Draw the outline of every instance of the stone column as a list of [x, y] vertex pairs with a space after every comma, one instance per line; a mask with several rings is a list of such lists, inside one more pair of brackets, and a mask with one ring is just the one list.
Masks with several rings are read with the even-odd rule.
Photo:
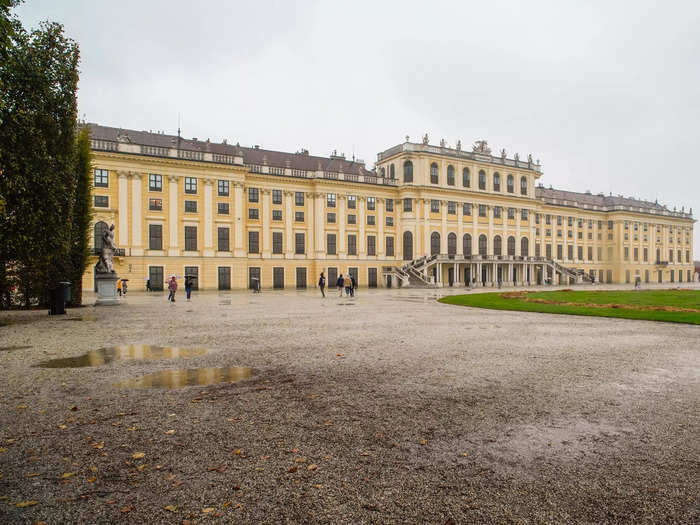
[[360, 259], [366, 259], [366, 212], [365, 214], [366, 198], [363, 196], [357, 196], [358, 206], [358, 255]]
[[203, 197], [204, 217], [204, 243], [203, 256], [214, 256], [213, 235], [213, 180], [209, 179], [204, 179]]
[[441, 205], [441, 229], [440, 250], [440, 254], [447, 254], [447, 201], [441, 199], [440, 203]]
[[[457, 255], [461, 256], [464, 252], [463, 239], [464, 232], [463, 219], [463, 203], [458, 202], [456, 205], [457, 207], [457, 246]], [[455, 283], [460, 280], [458, 276], [456, 276]]]
[[337, 219], [339, 227], [338, 251], [339, 257], [341, 260], [347, 255], [345, 226], [346, 216], [345, 208], [346, 204], [346, 195], [338, 195], [338, 214]]
[[307, 259], [312, 259], [315, 253], [314, 249], [315, 233], [315, 193], [311, 192], [305, 192], [305, 217], [307, 225], [305, 249]]
[[394, 245], [394, 260], [402, 260], [403, 256], [402, 252], [403, 244], [403, 239], [402, 222], [401, 218], [403, 213], [403, 202], [399, 199], [394, 199], [394, 207], [395, 225], [394, 232], [395, 230]]
[[118, 171], [118, 215], [117, 246], [124, 249], [125, 253], [129, 253], [129, 234], [128, 209], [129, 205], [128, 200], [128, 181], [129, 173], [125, 171]]
[[384, 228], [384, 224], [385, 198], [376, 198], [377, 214], [377, 230], [376, 251], [378, 259], [383, 259], [385, 250]]
[[244, 216], [245, 207], [244, 202], [244, 184], [241, 182], [233, 182], [234, 192], [234, 257], [246, 257], [247, 243], [247, 239], [245, 239]]
[[179, 232], [179, 219], [178, 206], [179, 202], [178, 187], [178, 176], [168, 176], [169, 186], [169, 197], [168, 201], [169, 219], [169, 243], [168, 256], [175, 256], [179, 255], [179, 246], [178, 242]]
[[488, 205], [487, 209], [488, 219], [488, 226], [487, 249], [487, 255], [494, 255], [493, 240], [494, 219], [493, 214], [494, 214], [493, 205]]
[[[472, 254], [478, 254], [478, 204], [472, 207], [472, 227], [473, 231], [472, 236]], [[478, 282], [480, 279], [480, 274], [477, 280]]]
[[271, 191], [268, 189], [261, 189], [262, 197], [262, 243], [262, 254], [263, 258], [270, 258], [271, 254]]
[[285, 258], [289, 259], [293, 259], [295, 250], [294, 241], [292, 234], [293, 216], [293, 202], [292, 200], [294, 192], [285, 189], [284, 194], [284, 207], [285, 219], [284, 223], [285, 229]]
[[516, 208], [515, 212], [516, 226], [516, 232], [515, 253], [516, 257], [521, 255], [521, 210]]
[[424, 236], [423, 251], [422, 255], [430, 255], [431, 251], [430, 236], [430, 199], [423, 199], [424, 205]]
[[315, 217], [316, 257], [318, 259], [325, 259], [326, 255], [325, 244], [325, 219], [324, 214], [325, 206], [324, 199], [326, 194], [320, 193], [315, 193]]
[[142, 223], [142, 212], [143, 208], [142, 199], [142, 183], [141, 174], [133, 171], [132, 176], [132, 226], [131, 224], [133, 241], [132, 242], [131, 255], [140, 256], [144, 254], [143, 246]]

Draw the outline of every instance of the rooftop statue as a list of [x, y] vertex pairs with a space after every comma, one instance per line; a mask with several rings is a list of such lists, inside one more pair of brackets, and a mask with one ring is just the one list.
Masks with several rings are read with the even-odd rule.
[[426, 132], [423, 138], [423, 143], [424, 145], [428, 145], [429, 141], [429, 138], [427, 133]]
[[113, 265], [113, 256], [114, 252], [117, 248], [114, 239], [114, 232], [115, 226], [113, 223], [109, 229], [105, 230], [102, 236], [102, 249], [96, 267], [96, 272], [104, 274], [111, 273], [115, 273]]
[[532, 156], [531, 154], [528, 154], [528, 164], [532, 164], [533, 161]]
[[446, 145], [446, 141], [443, 139], [442, 140], [441, 138], [440, 145], [443, 149]]
[[473, 148], [473, 152], [485, 154], [490, 155], [491, 153], [491, 149], [490, 149], [486, 140], [478, 140], [474, 142]]
[[457, 151], [461, 151], [462, 148], [461, 141], [462, 140], [458, 140], [456, 145], [456, 149]]
[[516, 162], [516, 163], [518, 162], [520, 158], [519, 159], [519, 154], [517, 153], [514, 154], [514, 159]]
[[506, 155], [507, 155], [505, 148], [503, 148], [500, 153], [501, 155], [501, 159], [504, 160], [506, 159]]

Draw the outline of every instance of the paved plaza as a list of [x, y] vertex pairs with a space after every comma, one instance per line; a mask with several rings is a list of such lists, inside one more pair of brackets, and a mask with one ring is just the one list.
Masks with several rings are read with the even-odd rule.
[[[121, 306], [71, 309], [66, 317], [48, 318], [45, 312], [0, 313], [0, 521], [23, 523], [189, 522], [302, 523], [691, 523], [700, 520], [700, 327], [691, 325], [473, 309], [437, 303], [436, 297], [465, 290], [359, 290], [355, 298], [321, 297], [317, 290], [252, 293], [196, 292], [188, 303], [181, 292], [172, 306], [163, 294], [130, 293]], [[86, 367], [49, 369], [46, 362], [122, 345], [126, 352], [93, 354]], [[141, 345], [190, 349], [151, 351]], [[224, 377], [239, 382], [204, 384]], [[76, 359], [53, 366], [76, 366]]]

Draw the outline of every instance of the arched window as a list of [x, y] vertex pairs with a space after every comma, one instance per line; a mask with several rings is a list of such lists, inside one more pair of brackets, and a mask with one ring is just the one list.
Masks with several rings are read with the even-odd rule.
[[467, 233], [463, 235], [463, 255], [467, 256], [471, 256], [472, 254], [472, 240], [471, 235]]
[[383, 167], [381, 168], [380, 169], [380, 177], [384, 178], [385, 176], [385, 168]]
[[449, 233], [448, 236], [448, 255], [456, 255], [457, 245], [457, 237], [455, 233]]
[[484, 171], [480, 170], [478, 174], [478, 186], [480, 190], [485, 190], [486, 188], [486, 175]]
[[516, 255], [515, 254], [515, 239], [513, 236], [509, 236], [507, 242], [507, 255], [512, 256]]
[[393, 163], [390, 166], [389, 174], [391, 179], [395, 179], [395, 167]]
[[496, 191], [501, 191], [500, 186], [500, 173], [496, 172], [493, 177], [493, 190]]
[[435, 255], [440, 253], [440, 234], [434, 231], [431, 235], [431, 255]]
[[500, 236], [496, 235], [494, 238], [494, 255], [502, 255], [502, 241]]
[[520, 181], [521, 193], [521, 195], [527, 195], [527, 181], [526, 177], [522, 176]]
[[94, 247], [95, 253], [101, 252], [103, 245], [103, 236], [104, 232], [108, 230], [108, 227], [106, 223], [102, 221], [95, 223], [94, 230]]
[[478, 249], [479, 255], [486, 255], [487, 253], [487, 240], [486, 235], [483, 234], [479, 236], [478, 245]]
[[455, 171], [453, 166], [449, 165], [447, 169], [447, 184], [451, 186], [455, 186]]
[[438, 176], [438, 167], [436, 163], [432, 163], [430, 167], [430, 180], [431, 184], [438, 184], [439, 181]]
[[529, 241], [527, 237], [522, 237], [521, 242], [521, 256], [528, 256], [529, 254]]
[[463, 170], [463, 187], [470, 187], [470, 173], [469, 169], [465, 167]]
[[413, 260], [413, 240], [411, 231], [405, 231], [403, 234], [403, 260]]
[[514, 180], [513, 176], [509, 174], [507, 177], [507, 192], [509, 193], [513, 193], [514, 191]]
[[411, 161], [409, 160], [410, 161], [405, 161], [403, 167], [403, 174], [404, 182], [413, 182], [413, 165]]

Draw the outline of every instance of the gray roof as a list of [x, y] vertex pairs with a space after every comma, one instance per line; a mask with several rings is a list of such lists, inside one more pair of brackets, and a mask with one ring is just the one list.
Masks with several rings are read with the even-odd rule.
[[211, 153], [236, 156], [242, 156], [244, 164], [264, 165], [308, 171], [324, 171], [376, 176], [375, 172], [366, 169], [363, 163], [349, 160], [336, 156], [330, 158], [310, 155], [306, 152], [300, 153], [292, 153], [233, 145], [185, 138], [172, 135], [104, 126], [92, 123], [87, 124], [92, 139], [116, 142], [129, 142], [133, 144]]
[[619, 196], [607, 196], [599, 194], [584, 193], [555, 189], [538, 186], [535, 192], [537, 199], [555, 199], [560, 202], [565, 200], [572, 203], [594, 205], [606, 209], [621, 206], [641, 208], [646, 210], [669, 211], [667, 207], [654, 202]]

